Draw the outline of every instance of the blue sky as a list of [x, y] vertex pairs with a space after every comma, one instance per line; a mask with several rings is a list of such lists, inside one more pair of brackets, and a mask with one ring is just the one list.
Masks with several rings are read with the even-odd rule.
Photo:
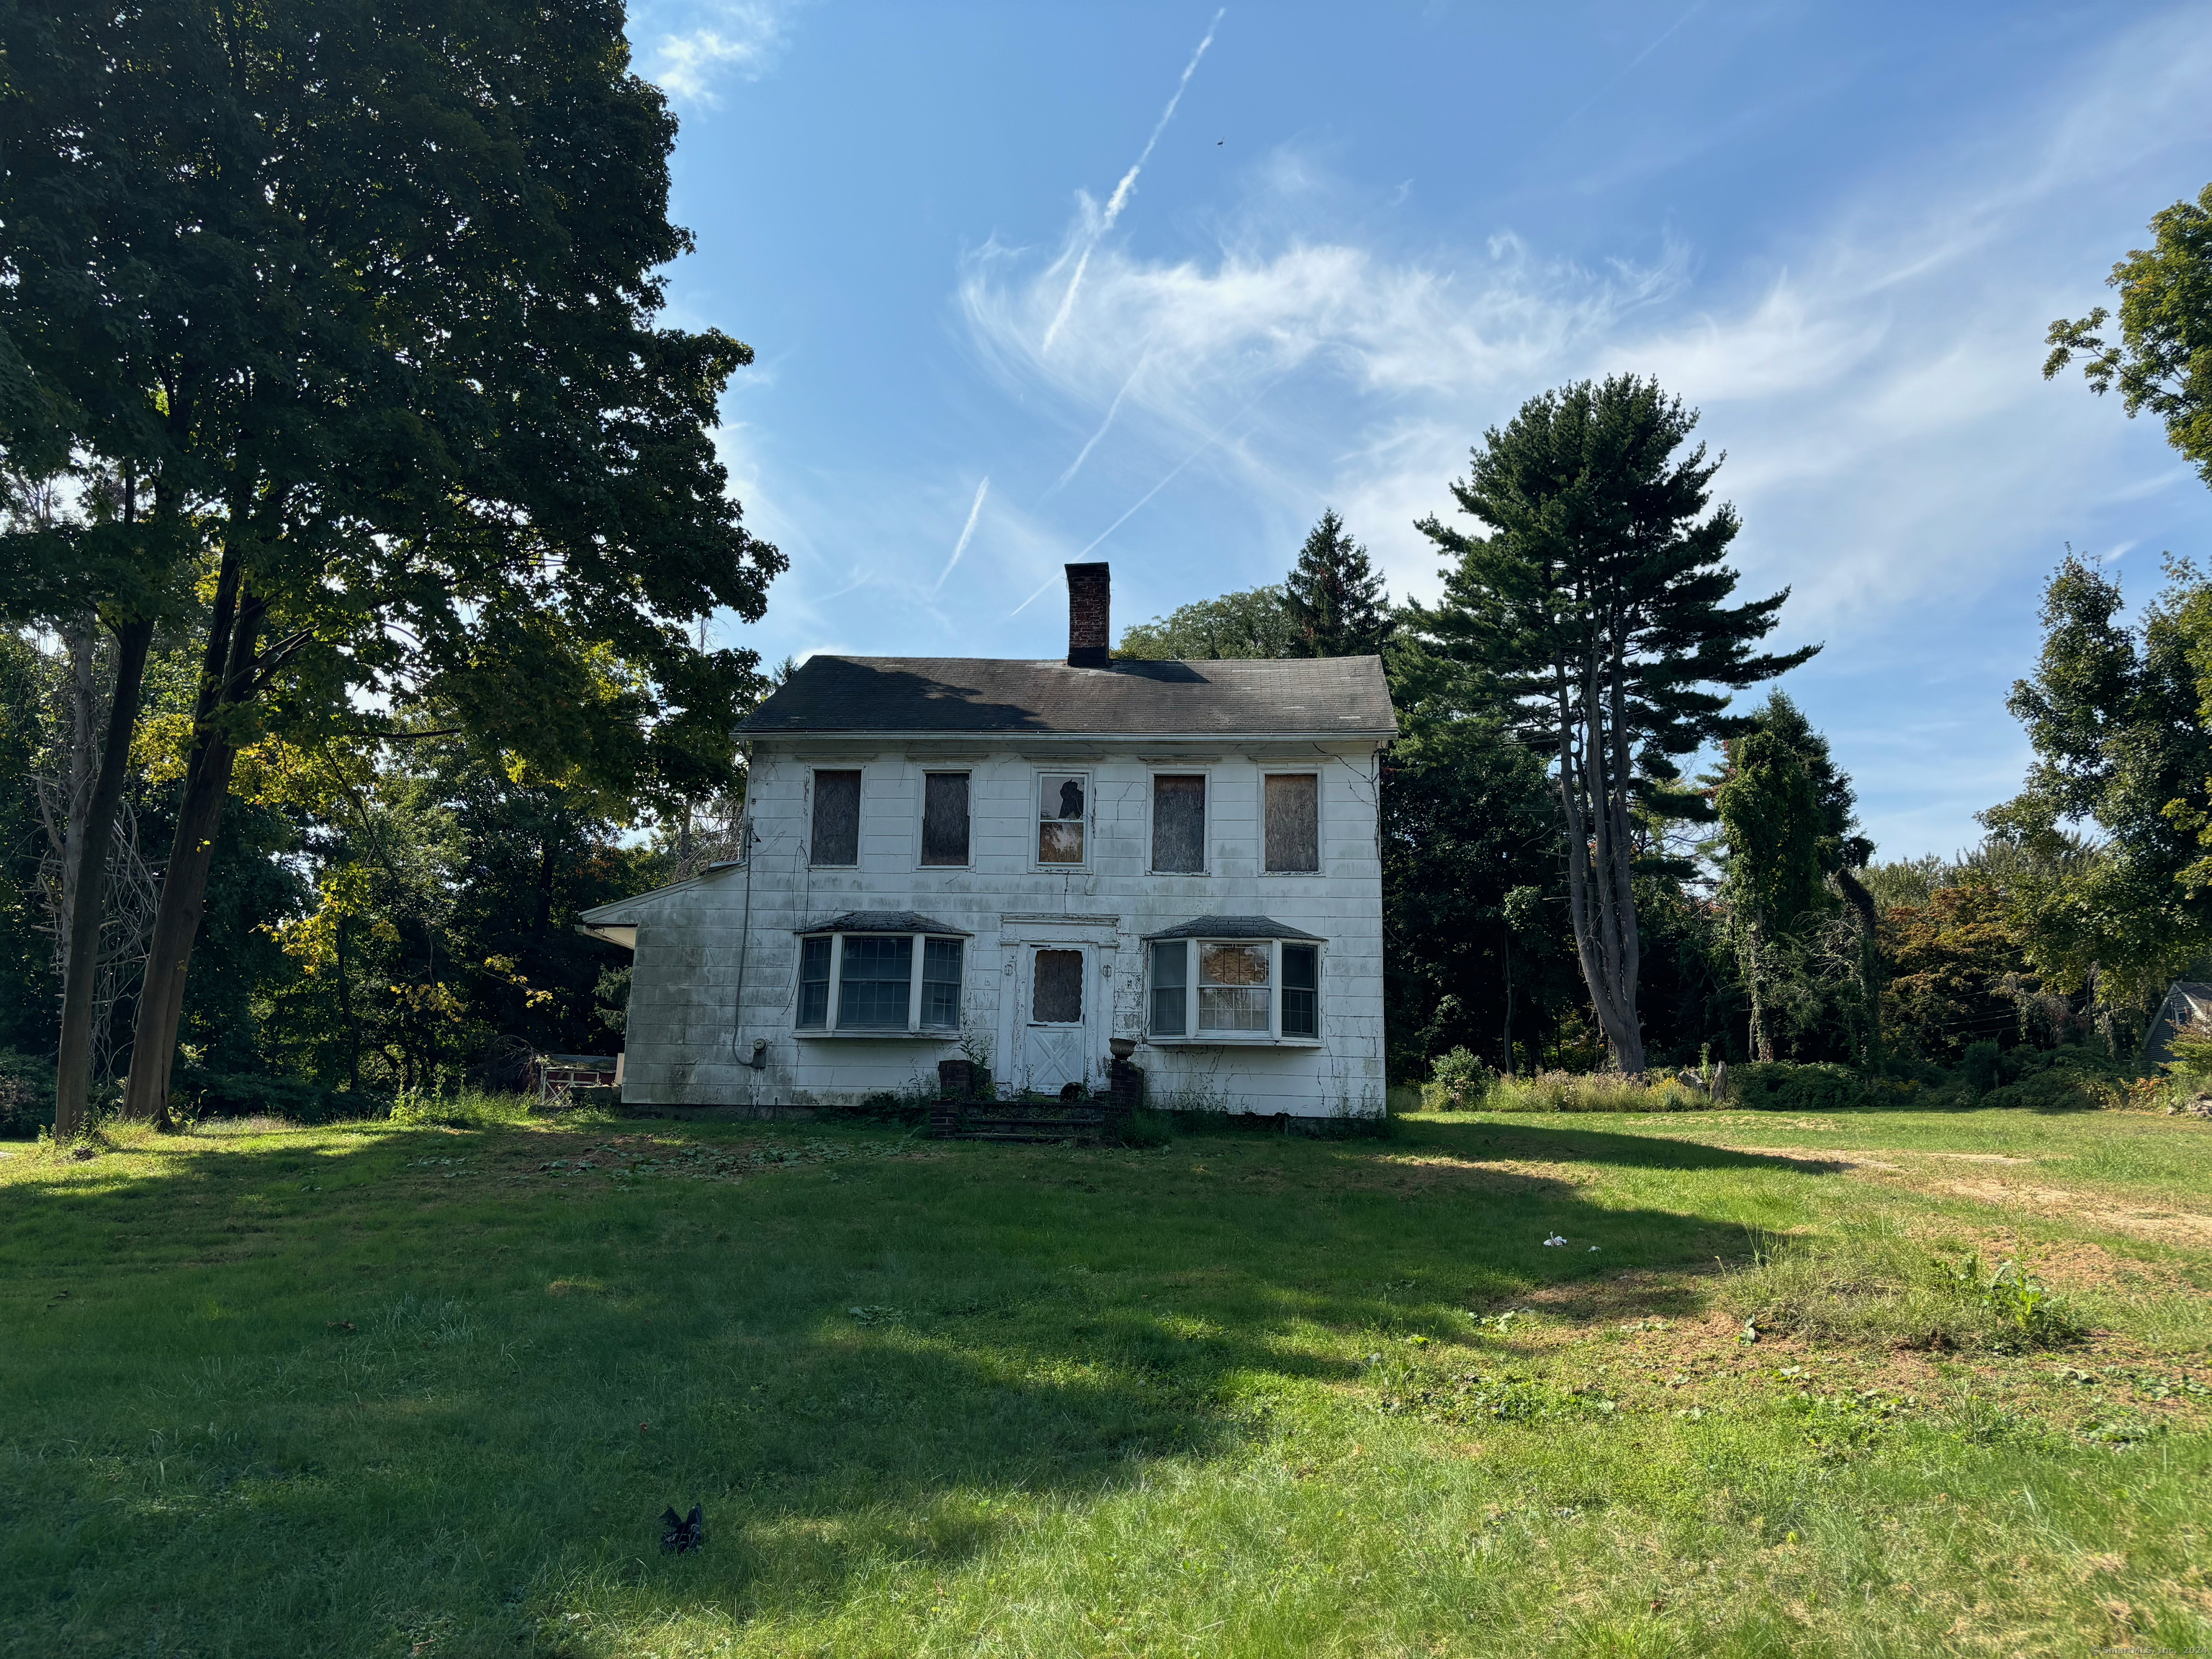
[[1412, 521], [1447, 509], [1470, 447], [1533, 393], [1585, 374], [1650, 373], [1698, 408], [1746, 527], [1736, 545], [1748, 592], [1794, 588], [1776, 642], [1826, 641], [1785, 684], [1831, 738], [1884, 857], [1952, 851], [1978, 837], [1972, 814], [2016, 790], [2027, 752], [2002, 699], [2034, 656], [2039, 583], [2069, 544], [2112, 562], [2135, 599], [2156, 589], [2160, 554], [2212, 551], [2212, 497], [2149, 422], [2039, 371], [2046, 325], [2106, 299], [2102, 278], [2157, 210], [2212, 180], [2212, 9], [2038, 4], [1052, 5], [653, 0], [632, 14], [636, 58], [680, 111], [675, 211], [698, 246], [672, 273], [672, 318], [726, 328], [759, 353], [726, 398], [721, 444], [750, 522], [791, 557], [762, 625], [726, 630], [773, 659], [813, 652], [1045, 657], [1065, 648], [1060, 565], [1079, 556], [1113, 562], [1116, 624], [1281, 576], [1322, 507], [1335, 505], [1402, 594], [1434, 595], [1437, 560]]

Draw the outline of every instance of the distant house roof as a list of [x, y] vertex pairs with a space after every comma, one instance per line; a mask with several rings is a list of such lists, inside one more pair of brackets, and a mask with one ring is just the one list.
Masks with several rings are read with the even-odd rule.
[[926, 933], [948, 936], [969, 937], [969, 932], [912, 911], [850, 911], [793, 931], [803, 935], [842, 932], [898, 933]]
[[1262, 916], [1210, 915], [1199, 917], [1170, 929], [1146, 935], [1146, 941], [1196, 939], [1243, 939], [1320, 940], [1322, 937]]
[[801, 666], [738, 728], [740, 737], [872, 732], [1189, 735], [1255, 733], [1389, 737], [1395, 734], [1396, 720], [1378, 658], [1114, 662], [1102, 668], [1070, 667], [1063, 662], [990, 659], [877, 658], [816, 655]]

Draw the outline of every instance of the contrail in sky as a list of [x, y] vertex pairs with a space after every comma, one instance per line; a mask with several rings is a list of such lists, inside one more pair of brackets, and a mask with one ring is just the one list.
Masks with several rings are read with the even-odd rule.
[[1137, 368], [1124, 382], [1112, 401], [1102, 423], [1083, 447], [1077, 457], [1045, 493], [1048, 497], [1071, 480], [1111, 426], [1127, 392], [1145, 365], [1141, 360]]
[[[1278, 375], [1243, 405], [1104, 531], [1101, 532], [1068, 562], [1078, 562], [1103, 543], [1222, 437], [1287, 375]], [[1051, 587], [1056, 578], [1050, 578], [1009, 614], [1009, 617], [1018, 615]]]
[[963, 554], [973, 535], [989, 485], [988, 474], [981, 482], [971, 505], [971, 508], [950, 559], [930, 591], [930, 597], [934, 598]]
[[1098, 223], [1089, 233], [1066, 293], [1042, 339], [1040, 354], [1048, 352], [1072, 310], [1093, 248], [1103, 235], [1112, 228], [1133, 190], [1137, 178], [1172, 117], [1203, 55], [1212, 43], [1226, 7], [1218, 10], [1182, 75], [1176, 88], [1139, 157], [1118, 183]]
[[1651, 42], [1584, 103], [1566, 118], [1562, 128], [1578, 119], [1662, 45], [1704, 7], [1705, 0], [1697, 1], [1670, 27]]

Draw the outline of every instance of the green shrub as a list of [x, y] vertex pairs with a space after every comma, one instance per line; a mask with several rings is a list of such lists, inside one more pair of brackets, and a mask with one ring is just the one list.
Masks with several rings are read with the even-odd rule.
[[1999, 1045], [1993, 1040], [1982, 1040], [1969, 1045], [1963, 1054], [1959, 1069], [1961, 1079], [1974, 1093], [1984, 1096], [2007, 1081], [2005, 1057]]
[[55, 1110], [55, 1079], [52, 1062], [42, 1058], [0, 1048], [0, 1139], [33, 1139], [42, 1128], [52, 1127]]
[[1150, 1149], [1166, 1146], [1173, 1137], [1174, 1121], [1168, 1114], [1140, 1108], [1131, 1112], [1121, 1127], [1118, 1138], [1122, 1146], [1133, 1148]]
[[1492, 1084], [1494, 1076], [1488, 1066], [1464, 1047], [1459, 1047], [1437, 1060], [1431, 1066], [1431, 1080], [1421, 1088], [1421, 1109], [1431, 1111], [1463, 1111], [1480, 1109]]
[[1729, 1103], [1755, 1109], [1810, 1112], [1828, 1111], [1868, 1103], [1869, 1089], [1865, 1079], [1850, 1067], [1832, 1062], [1746, 1062], [1729, 1069]]

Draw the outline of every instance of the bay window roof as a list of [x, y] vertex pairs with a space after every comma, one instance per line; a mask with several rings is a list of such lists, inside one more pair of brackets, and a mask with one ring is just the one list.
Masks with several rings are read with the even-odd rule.
[[793, 930], [796, 934], [808, 935], [834, 933], [923, 933], [950, 937], [971, 937], [970, 932], [911, 911], [851, 911]]
[[1147, 942], [1194, 939], [1237, 939], [1306, 940], [1320, 942], [1323, 937], [1262, 916], [1206, 915], [1197, 918], [1172, 928], [1143, 936]]

